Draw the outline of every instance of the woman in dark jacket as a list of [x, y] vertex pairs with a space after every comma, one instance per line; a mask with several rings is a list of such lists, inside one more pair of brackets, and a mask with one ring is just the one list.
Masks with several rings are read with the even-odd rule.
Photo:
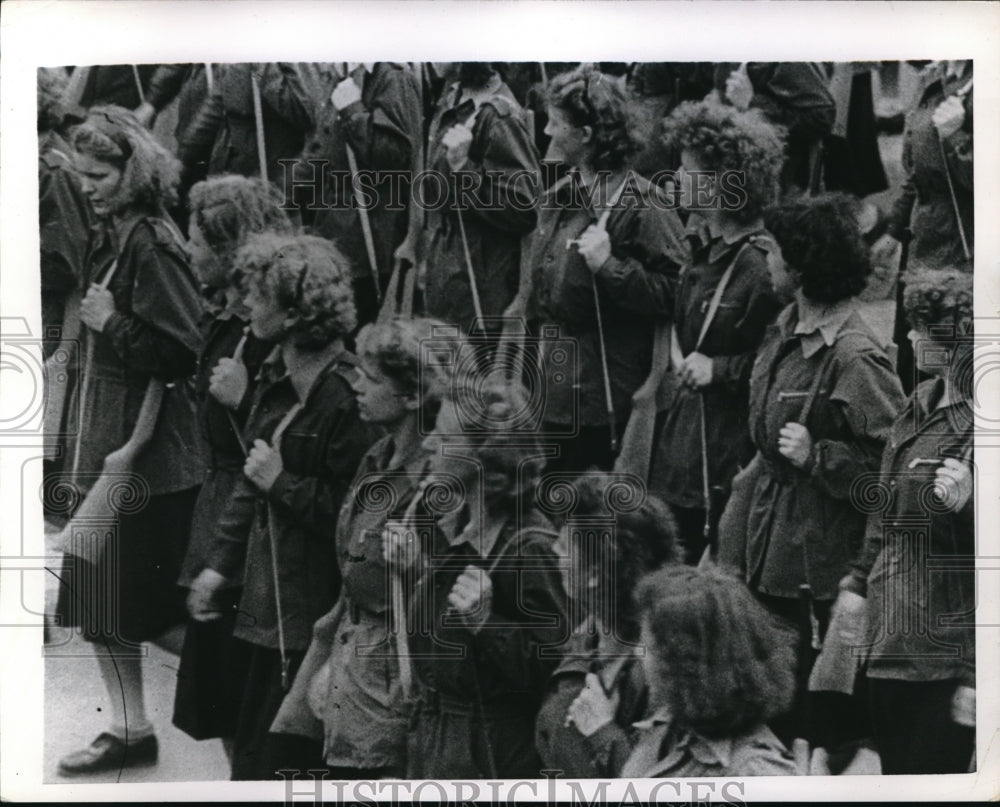
[[350, 385], [356, 362], [344, 347], [343, 339], [355, 326], [349, 267], [341, 254], [326, 240], [308, 236], [285, 236], [266, 233], [249, 240], [237, 257], [237, 268], [249, 275], [247, 303], [252, 332], [259, 339], [278, 344], [262, 365], [243, 435], [250, 451], [228, 505], [219, 518], [205, 568], [191, 585], [194, 598], [209, 601], [222, 586], [243, 581], [234, 635], [250, 655], [235, 733], [232, 778], [263, 779], [275, 776], [265, 763], [265, 741], [269, 728], [310, 642], [312, 624], [331, 608], [339, 592], [340, 581], [329, 530], [361, 458], [373, 440], [360, 419]]
[[284, 171], [278, 160], [297, 158], [304, 147], [306, 134], [314, 124], [313, 103], [305, 86], [299, 67], [294, 63], [273, 62], [269, 63], [244, 63], [217, 66], [213, 89], [179, 140], [178, 153], [188, 170], [193, 171], [199, 163], [207, 162], [207, 175], [238, 173], [247, 176], [259, 176], [260, 172], [252, 83], [257, 80], [260, 93], [267, 176], [273, 182], [282, 183]]
[[[633, 394], [646, 378], [651, 368], [655, 323], [670, 313], [677, 272], [688, 258], [682, 225], [668, 198], [629, 168], [636, 147], [626, 110], [626, 98], [618, 82], [588, 67], [558, 76], [549, 89], [548, 159], [564, 163], [574, 170], [549, 191], [539, 213], [539, 225], [531, 240], [530, 275], [508, 315], [528, 316], [541, 340], [541, 366], [545, 380], [543, 416], [547, 440], [560, 443], [561, 456], [551, 461], [548, 468], [577, 472], [594, 466], [609, 471], [617, 453], [611, 445], [619, 440], [629, 417]], [[611, 413], [608, 404], [605, 380], [610, 387]], [[601, 352], [606, 352], [607, 380]]]
[[[359, 326], [374, 321], [378, 312], [374, 275], [378, 274], [380, 291], [384, 295], [393, 267], [394, 253], [408, 233], [411, 183], [417, 155], [422, 152], [423, 127], [417, 79], [408, 65], [389, 62], [379, 62], [346, 66], [354, 69], [340, 81], [330, 99], [317, 110], [318, 123], [314, 134], [308, 138], [305, 158], [324, 162], [298, 168], [298, 175], [324, 174], [326, 181], [316, 181], [323, 192], [312, 225], [312, 231], [332, 240], [352, 263]], [[351, 184], [331, 179], [351, 174], [347, 148], [352, 149], [364, 192], [375, 203], [367, 208], [377, 272], [373, 270], [366, 246], [361, 216]], [[405, 172], [405, 180], [398, 179]]]
[[192, 387], [189, 382], [202, 342], [198, 325], [203, 308], [179, 233], [161, 211], [174, 201], [180, 166], [126, 110], [116, 107], [95, 107], [74, 134], [75, 161], [82, 188], [101, 223], [83, 280], [88, 289], [80, 307], [83, 364], [81, 381], [66, 409], [71, 440], [65, 465], [79, 491], [88, 491], [99, 475], [106, 457], [127, 442], [139, 425], [140, 409], [149, 389], [166, 385], [150, 438], [132, 465], [129, 489], [134, 500], [121, 500], [114, 529], [93, 563], [71, 553], [58, 609], [66, 624], [82, 625], [85, 638], [100, 648], [99, 663], [112, 706], [112, 726], [88, 748], [64, 758], [59, 767], [64, 776], [119, 768], [125, 764], [149, 764], [157, 760], [157, 742], [143, 705], [141, 658], [135, 647], [183, 621], [183, 593], [175, 583], [186, 544], [194, 500], [203, 476]]
[[[775, 290], [796, 297], [767, 331], [751, 374], [749, 426], [758, 453], [739, 479], [720, 523], [720, 558], [740, 570], [749, 587], [784, 627], [790, 648], [798, 643], [799, 588], [809, 585], [821, 640], [825, 634], [838, 583], [859, 551], [864, 531], [864, 515], [853, 506], [852, 489], [856, 479], [875, 470], [889, 431], [905, 400], [890, 360], [859, 310], [856, 296], [865, 286], [870, 270], [868, 250], [856, 222], [855, 203], [847, 196], [832, 194], [786, 202], [768, 214], [768, 224], [782, 251], [770, 264]], [[819, 718], [819, 702], [813, 704], [816, 732], [809, 740], [830, 749], [868, 733], [860, 719], [848, 720], [849, 703], [838, 704], [834, 714]]]
[[[539, 450], [528, 434], [510, 435], [526, 404], [527, 394], [517, 383], [484, 383], [469, 396], [463, 379], [450, 387], [425, 446], [432, 453], [430, 475], [442, 488], [428, 487], [421, 501], [436, 523], [422, 534], [424, 548], [415, 559], [417, 582], [408, 603], [412, 629], [409, 640], [417, 699], [409, 732], [407, 778], [539, 778], [542, 766], [533, 744], [535, 721], [544, 688], [570, 630], [553, 545], [555, 535], [548, 521], [531, 506], [539, 468]], [[404, 542], [412, 526], [390, 521], [386, 529], [388, 554], [422, 542]], [[414, 565], [414, 553], [401, 552], [403, 564]]]
[[[189, 246], [193, 267], [200, 278], [209, 311], [203, 326], [205, 346], [199, 359], [195, 385], [207, 472], [194, 509], [190, 540], [178, 583], [189, 588], [204, 567], [218, 521], [241, 474], [245, 460], [240, 431], [246, 421], [253, 393], [253, 381], [273, 344], [257, 339], [249, 330], [243, 278], [232, 267], [236, 252], [252, 234], [266, 231], [290, 233], [292, 226], [281, 207], [282, 197], [277, 188], [259, 179], [227, 174], [195, 185], [190, 194], [191, 217]], [[213, 601], [196, 604], [188, 624], [180, 660], [173, 723], [196, 739], [220, 736], [228, 748], [234, 732], [238, 687], [234, 685], [243, 669], [231, 656], [231, 639], [240, 593], [237, 580], [231, 588], [220, 589]]]
[[[476, 313], [465, 250], [466, 244], [483, 317], [500, 317], [513, 299], [518, 287], [522, 237], [535, 228], [538, 185], [538, 156], [521, 107], [490, 63], [466, 62], [459, 66], [459, 81], [445, 88], [430, 126], [427, 151], [427, 167], [432, 176], [424, 182], [420, 197], [427, 211], [426, 244], [421, 256], [426, 263], [425, 306], [428, 314], [456, 324], [466, 332], [479, 328], [474, 322]], [[495, 323], [486, 330], [495, 335], [499, 325]]]
[[[574, 631], [563, 651], [563, 658], [553, 674], [536, 723], [535, 743], [546, 768], [561, 770], [566, 777], [583, 779], [616, 777], [632, 751], [635, 735], [633, 723], [647, 716], [648, 693], [641, 662], [635, 653], [639, 636], [638, 617], [633, 600], [635, 588], [642, 576], [676, 559], [675, 524], [667, 506], [654, 497], [646, 497], [625, 480], [598, 473], [586, 473], [572, 483], [572, 511], [563, 514], [556, 550], [563, 565], [562, 573]], [[543, 483], [542, 491], [557, 492]]]
[[692, 260], [682, 271], [671, 304], [673, 327], [670, 367], [661, 390], [660, 410], [666, 410], [653, 457], [650, 489], [671, 506], [678, 524], [680, 540], [687, 562], [697, 562], [713, 532], [734, 475], [752, 456], [747, 423], [749, 375], [758, 346], [781, 305], [772, 288], [768, 272], [768, 249], [774, 244], [763, 224], [763, 208], [773, 202], [783, 158], [780, 132], [755, 111], [742, 112], [712, 103], [681, 103], [665, 124], [669, 144], [681, 150], [680, 202], [693, 213], [687, 225], [694, 241]]
[[973, 275], [953, 269], [920, 271], [908, 277], [904, 301], [919, 369], [931, 377], [919, 385], [890, 431], [879, 474], [859, 480], [856, 500], [870, 513], [861, 555], [842, 582], [836, 610], [862, 618], [867, 630], [864, 651], [873, 726], [883, 774], [959, 773], [974, 769], [976, 661], [975, 634], [975, 506], [973, 464]]

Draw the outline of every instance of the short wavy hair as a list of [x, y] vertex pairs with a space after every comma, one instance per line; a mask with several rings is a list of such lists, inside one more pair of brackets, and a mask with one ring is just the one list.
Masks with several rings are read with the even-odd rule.
[[955, 337], [972, 336], [974, 329], [973, 289], [973, 274], [954, 268], [932, 269], [918, 265], [904, 275], [904, 308], [908, 321], [915, 327], [951, 326]]
[[674, 150], [691, 152], [705, 170], [721, 173], [727, 171], [742, 172], [744, 179], [745, 205], [729, 212], [740, 222], [750, 222], [762, 215], [764, 209], [777, 199], [781, 172], [785, 158], [785, 130], [771, 123], [756, 108], [741, 113], [733, 107], [709, 101], [693, 102], [680, 103], [664, 121], [663, 132], [664, 145]]
[[866, 286], [871, 270], [870, 253], [858, 223], [859, 205], [854, 198], [842, 193], [827, 193], [813, 197], [802, 196], [786, 200], [765, 212], [765, 226], [774, 235], [793, 274], [798, 278], [805, 298], [820, 303], [834, 303], [858, 295]]
[[651, 643], [645, 648], [654, 674], [649, 679], [651, 699], [656, 706], [665, 706], [679, 726], [708, 738], [735, 737], [789, 710], [794, 693], [794, 658], [770, 615], [740, 580], [718, 569], [701, 570], [685, 565], [668, 565], [642, 579], [635, 595], [645, 635]]
[[266, 232], [287, 234], [294, 232], [294, 226], [282, 207], [284, 200], [279, 188], [264, 179], [231, 174], [211, 177], [194, 185], [189, 192], [189, 207], [192, 216], [214, 257], [230, 275], [236, 251], [251, 234]]
[[[679, 559], [677, 525], [669, 507], [658, 498], [647, 494], [644, 489], [626, 490], [626, 496], [639, 502], [633, 509], [615, 507], [616, 487], [623, 484], [623, 480], [602, 471], [587, 471], [571, 481], [573, 507], [571, 514], [553, 517], [556, 527], [570, 526], [569, 536], [574, 555], [582, 560], [586, 579], [596, 571], [603, 592], [614, 592], [614, 598], [606, 604], [615, 610], [605, 621], [614, 624], [618, 636], [632, 640], [638, 639], [639, 627], [634, 598], [635, 587], [644, 575]], [[573, 529], [573, 519], [595, 517], [614, 518], [614, 529], [611, 533], [591, 528]], [[576, 597], [578, 592], [566, 592]]]
[[627, 97], [619, 82], [589, 65], [583, 66], [553, 78], [548, 91], [548, 103], [565, 113], [570, 123], [576, 127], [588, 126], [592, 129], [593, 167], [599, 170], [618, 170], [625, 166], [640, 147], [629, 112]]
[[422, 429], [426, 432], [432, 431], [440, 405], [441, 396], [449, 386], [450, 366], [442, 363], [425, 361], [424, 348], [428, 339], [438, 339], [438, 334], [450, 328], [445, 322], [430, 318], [409, 318], [397, 317], [386, 322], [378, 322], [365, 325], [356, 336], [356, 349], [359, 357], [374, 362], [382, 373], [394, 382], [403, 395], [416, 395], [420, 402], [420, 417]]
[[181, 172], [181, 162], [161, 144], [150, 131], [140, 124], [130, 111], [118, 106], [109, 105], [90, 107], [86, 120], [73, 130], [72, 145], [76, 151], [112, 165], [123, 173], [115, 198], [110, 200], [109, 209], [114, 213], [132, 208], [154, 215], [177, 204]]
[[523, 414], [531, 410], [529, 393], [520, 382], [502, 378], [494, 373], [483, 375], [458, 371], [447, 380], [441, 399], [452, 401], [463, 427], [462, 445], [476, 448], [476, 456], [482, 467], [484, 499], [487, 506], [499, 509], [517, 501], [532, 501], [543, 467], [541, 452], [534, 434], [519, 427]]
[[348, 335], [356, 328], [356, 312], [349, 262], [333, 243], [317, 236], [287, 234], [268, 232], [251, 236], [235, 256], [234, 269], [255, 284], [280, 306], [286, 308], [299, 319], [289, 334], [297, 347], [308, 350], [322, 349], [336, 338]]
[[63, 68], [39, 67], [37, 71], [37, 123], [39, 133], [58, 130], [62, 125], [64, 115], [63, 96], [68, 84], [69, 78]]

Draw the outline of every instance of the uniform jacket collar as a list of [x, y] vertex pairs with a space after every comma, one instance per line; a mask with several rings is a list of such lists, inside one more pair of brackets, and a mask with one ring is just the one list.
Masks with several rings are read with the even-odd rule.
[[[678, 732], [676, 740], [670, 744], [669, 753], [656, 764], [656, 771], [666, 771], [683, 758], [684, 751], [689, 751], [694, 758], [705, 765], [728, 767], [733, 755], [733, 738], [712, 739], [688, 730]], [[640, 730], [656, 730], [664, 740], [676, 727], [672, 725], [672, 718], [667, 707], [662, 707], [647, 718], [632, 725]], [[653, 771], [643, 773], [649, 776], [654, 775]]]
[[715, 231], [711, 224], [706, 222], [703, 232], [709, 236], [711, 246], [708, 257], [708, 263], [715, 263], [739, 247], [749, 237], [760, 232], [763, 228], [762, 222], [755, 220], [725, 234]]
[[797, 314], [797, 320], [792, 328], [792, 333], [800, 337], [801, 348], [804, 357], [809, 358], [825, 346], [829, 347], [833, 345], [847, 321], [856, 310], [856, 299], [852, 298], [828, 305], [817, 304], [806, 299], [799, 291], [797, 295], [798, 300], [795, 306], [790, 306], [787, 315], [790, 319]]

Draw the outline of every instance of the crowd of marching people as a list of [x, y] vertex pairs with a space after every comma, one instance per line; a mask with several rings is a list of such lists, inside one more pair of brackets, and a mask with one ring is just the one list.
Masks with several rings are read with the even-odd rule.
[[[141, 659], [134, 648], [184, 624], [172, 723], [196, 740], [222, 739], [233, 780], [276, 779], [279, 770], [326, 771], [335, 779], [539, 779], [545, 769], [573, 778], [964, 772], [975, 769], [972, 62], [921, 62], [919, 85], [903, 122], [903, 184], [890, 207], [865, 199], [889, 188], [878, 149], [872, 63], [407, 64], [383, 62], [102, 66], [38, 71], [38, 103], [42, 315], [48, 355], [46, 517], [65, 554], [55, 618], [92, 644], [112, 708], [108, 729], [58, 763], [64, 777], [156, 763], [159, 743], [145, 708]], [[896, 292], [895, 344], [874, 332], [860, 309], [875, 268]]]

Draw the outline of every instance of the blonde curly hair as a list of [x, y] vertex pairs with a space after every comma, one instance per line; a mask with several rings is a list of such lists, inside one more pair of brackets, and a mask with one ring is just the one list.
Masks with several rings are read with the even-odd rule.
[[760, 216], [764, 209], [778, 198], [779, 180], [785, 158], [785, 129], [768, 122], [759, 110], [753, 109], [742, 112], [732, 107], [709, 101], [680, 103], [664, 121], [664, 145], [679, 151], [691, 151], [704, 170], [718, 172], [739, 172], [743, 174], [744, 206], [731, 212], [738, 221], [749, 222]]
[[91, 107], [85, 121], [73, 130], [72, 145], [76, 151], [112, 165], [123, 172], [116, 195], [109, 205], [110, 212], [115, 213], [132, 208], [154, 215], [176, 204], [181, 174], [181, 162], [157, 141], [153, 134], [139, 123], [132, 112], [117, 105]]
[[309, 351], [323, 348], [336, 338], [350, 333], [356, 328], [356, 311], [351, 281], [351, 267], [344, 255], [328, 240], [315, 236], [266, 232], [251, 236], [237, 254], [234, 263], [234, 270], [241, 273], [278, 304], [297, 317], [298, 323], [288, 331], [296, 346]]

